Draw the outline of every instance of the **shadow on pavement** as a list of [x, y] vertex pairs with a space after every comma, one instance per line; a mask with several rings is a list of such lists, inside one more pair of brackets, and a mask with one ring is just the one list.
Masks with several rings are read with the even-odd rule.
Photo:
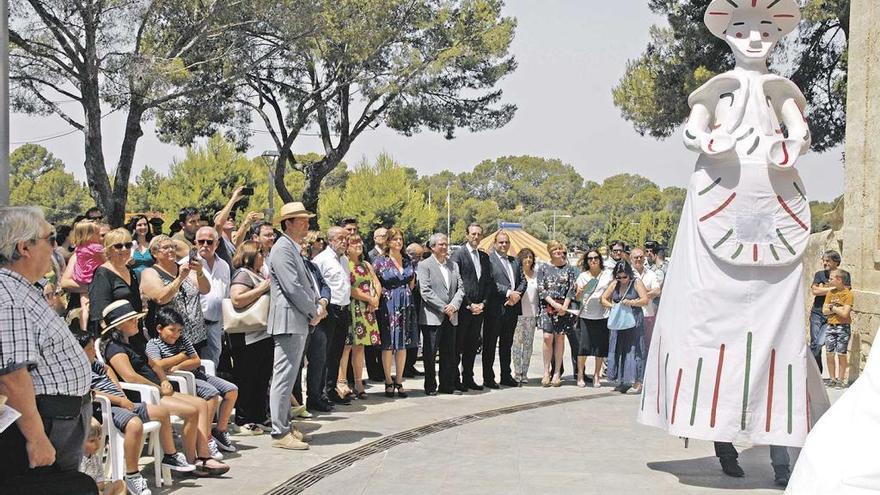
[[350, 444], [354, 444], [366, 438], [374, 438], [383, 436], [380, 433], [371, 431], [349, 430], [340, 430], [332, 432], [312, 434], [312, 439], [309, 444], [314, 446], [319, 445]]
[[745, 477], [741, 478], [729, 477], [722, 472], [717, 457], [713, 456], [681, 460], [653, 462], [647, 463], [647, 467], [652, 470], [663, 472], [676, 476], [681, 484], [698, 487], [718, 489], [734, 489], [738, 490], [749, 489], [782, 489], [774, 484], [774, 477], [773, 470], [770, 464], [769, 450], [768, 446], [757, 446], [739, 452], [739, 461], [745, 473]]

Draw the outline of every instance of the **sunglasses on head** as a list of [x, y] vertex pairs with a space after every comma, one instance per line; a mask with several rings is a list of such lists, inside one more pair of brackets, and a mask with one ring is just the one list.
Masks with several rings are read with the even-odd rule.
[[118, 250], [124, 250], [122, 249], [128, 250], [132, 248], [133, 244], [133, 242], [126, 242], [124, 243], [117, 243], [112, 245], [112, 247]]
[[215, 244], [213, 239], [200, 239], [195, 242], [199, 245], [203, 245], [207, 246]]

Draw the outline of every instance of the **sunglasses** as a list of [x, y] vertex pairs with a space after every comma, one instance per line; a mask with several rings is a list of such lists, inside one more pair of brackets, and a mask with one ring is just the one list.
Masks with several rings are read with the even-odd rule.
[[617, 281], [618, 280], [625, 280], [629, 278], [629, 277], [625, 275], [623, 275], [615, 277]]
[[126, 242], [124, 243], [116, 243], [111, 246], [117, 250], [129, 250], [133, 247], [133, 242]]
[[214, 240], [210, 239], [198, 239], [200, 240], [196, 240], [196, 244], [200, 245], [209, 246], [214, 244]]
[[625, 251], [622, 249], [613, 249], [612, 252], [619, 253], [621, 253]]
[[597, 261], [601, 260], [601, 257], [597, 256], [588, 256], [587, 259], [589, 261]]
[[103, 215], [99, 215], [101, 216], [93, 216], [87, 217], [87, 220], [95, 221], [102, 220], [105, 218]]

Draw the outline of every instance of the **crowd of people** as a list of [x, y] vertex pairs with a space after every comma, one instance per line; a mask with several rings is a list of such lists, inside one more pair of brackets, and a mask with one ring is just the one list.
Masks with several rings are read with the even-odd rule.
[[[574, 264], [563, 242], [548, 241], [549, 262], [541, 262], [529, 247], [511, 255], [511, 235], [501, 230], [488, 251], [480, 249], [484, 228], [469, 224], [464, 245], [453, 249], [446, 235], [437, 232], [424, 241], [405, 245], [406, 233], [394, 226], [375, 229], [369, 251], [356, 218], [347, 218], [323, 232], [308, 230], [313, 215], [300, 203], [286, 203], [272, 222], [253, 211], [236, 223], [235, 206], [244, 197], [241, 187], [208, 222], [197, 208], [183, 208], [167, 236], [159, 219], [136, 214], [125, 228], [110, 229], [97, 207], [69, 226], [51, 226], [36, 207], [0, 208], [0, 392], [23, 417], [0, 434], [0, 472], [11, 494], [61, 487], [59, 493], [95, 493], [100, 482], [104, 493], [151, 493], [137, 466], [147, 422], [159, 422], [163, 467], [200, 476], [220, 476], [229, 470], [223, 454], [236, 451], [234, 435], [271, 435], [273, 448], [307, 451], [310, 439], [294, 422], [357, 401], [369, 401], [368, 382], [382, 383], [382, 396], [405, 400], [411, 393], [405, 379], [421, 375], [426, 396], [522, 386], [536, 378], [544, 388], [563, 385], [565, 341], [569, 343], [573, 381], [579, 387], [612, 386], [621, 393], [639, 393], [668, 263], [662, 245], [648, 240], [642, 248], [619, 241], [584, 252]], [[817, 301], [811, 320], [812, 349], [828, 345], [828, 367], [835, 385], [844, 378], [852, 299], [848, 274], [838, 269], [840, 254], [827, 252], [812, 289]], [[93, 402], [100, 395], [111, 403], [113, 424], [125, 437], [125, 478], [105, 483], [99, 463], [102, 413]], [[125, 393], [126, 382], [157, 388], [159, 401], [133, 402]], [[543, 372], [528, 376], [536, 330], [542, 335]], [[195, 380], [195, 390], [184, 391], [173, 378], [190, 372]], [[479, 384], [473, 367], [480, 354], [482, 375]], [[179, 451], [171, 431], [174, 422], [179, 423]], [[591, 355], [595, 366], [585, 369]]]

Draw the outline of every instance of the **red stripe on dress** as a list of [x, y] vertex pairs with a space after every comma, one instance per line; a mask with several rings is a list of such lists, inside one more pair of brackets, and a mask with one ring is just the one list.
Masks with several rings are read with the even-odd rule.
[[758, 246], [757, 244], [753, 244], [753, 261], [756, 262], [758, 261]]
[[682, 375], [682, 367], [678, 371], [675, 390], [674, 394], [673, 409], [671, 419], [671, 424], [675, 423], [676, 412], [677, 408], [677, 403]]
[[811, 430], [811, 404], [810, 395], [807, 387], [805, 385], [806, 395], [806, 408], [807, 430], [808, 434]]
[[771, 349], [771, 356], [769, 373], [768, 384], [768, 395], [766, 413], [766, 418], [765, 431], [769, 433], [771, 426], [771, 420], [773, 396], [775, 366], [776, 354], [775, 349]]
[[716, 415], [719, 393], [720, 388], [721, 374], [723, 366], [724, 358], [725, 344], [721, 344], [719, 352], [719, 356], [712, 402], [710, 425], [710, 427], [714, 428], [716, 420]]
[[797, 223], [802, 229], [806, 231], [810, 229], [803, 223], [791, 209], [780, 195], [777, 195], [777, 199], [780, 204], [783, 208]]
[[[736, 192], [733, 192], [727, 200], [714, 210], [708, 213], [698, 220], [702, 222], [710, 218], [718, 213], [727, 207], [734, 200], [736, 196]], [[780, 199], [781, 201], [781, 196]]]

